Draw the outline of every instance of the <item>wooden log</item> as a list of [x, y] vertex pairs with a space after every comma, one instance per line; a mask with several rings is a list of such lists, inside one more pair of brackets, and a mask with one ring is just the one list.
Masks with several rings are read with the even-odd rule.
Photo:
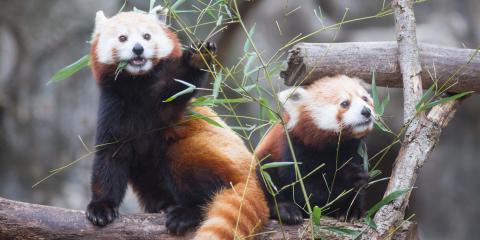
[[[32, 239], [90, 239], [141, 240], [160, 239], [164, 240], [185, 239], [191, 239], [192, 233], [182, 237], [171, 236], [164, 225], [165, 221], [165, 214], [136, 214], [122, 215], [107, 227], [96, 227], [88, 222], [83, 211], [73, 210], [20, 202], [6, 199], [0, 197], [0, 239], [4, 240], [15, 239], [27, 240]], [[316, 231], [316, 236], [326, 237], [333, 240], [352, 239], [348, 235], [337, 234], [327, 229], [330, 227], [358, 231], [365, 231], [367, 226], [359, 222], [355, 223], [343, 222], [328, 218], [321, 218], [321, 230]], [[257, 235], [257, 239], [274, 240], [285, 238], [277, 221], [270, 221], [264, 229]], [[303, 225], [291, 226], [283, 226], [283, 231], [287, 239], [308, 239], [308, 223]], [[416, 239], [416, 224], [407, 221], [396, 232], [393, 239]]]
[[[359, 77], [367, 81], [371, 81], [372, 69], [376, 71], [376, 82], [378, 86], [397, 88], [402, 88], [402, 77], [398, 60], [397, 42], [350, 42], [348, 43], [299, 43], [293, 47], [289, 54], [287, 68], [279, 74], [289, 86], [296, 84], [305, 85], [321, 77], [342, 74]], [[450, 78], [449, 84], [457, 83], [448, 91], [453, 92], [475, 91], [480, 93], [480, 55], [477, 50], [444, 47], [428, 44], [419, 44], [421, 65], [422, 69], [421, 76], [424, 88], [428, 88], [433, 82], [432, 77], [441, 84]]]

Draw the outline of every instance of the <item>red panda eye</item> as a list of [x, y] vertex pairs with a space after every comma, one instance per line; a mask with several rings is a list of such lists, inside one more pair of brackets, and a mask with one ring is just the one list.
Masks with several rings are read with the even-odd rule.
[[124, 42], [128, 40], [128, 38], [124, 35], [120, 35], [118, 39], [119, 39], [120, 42]]
[[341, 105], [340, 103], [341, 107], [346, 108], [348, 108], [350, 104], [351, 103], [347, 100], [342, 102], [341, 101]]
[[151, 35], [147, 33], [143, 35], [143, 38], [148, 41], [149, 40], [151, 39]]

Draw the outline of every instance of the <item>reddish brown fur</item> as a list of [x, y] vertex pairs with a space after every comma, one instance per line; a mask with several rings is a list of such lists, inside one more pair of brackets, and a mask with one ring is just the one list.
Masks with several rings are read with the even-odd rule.
[[[234, 229], [238, 236], [245, 237], [257, 231], [268, 219], [268, 209], [254, 171], [253, 155], [244, 147], [242, 140], [231, 131], [217, 116], [215, 112], [206, 107], [193, 107], [194, 111], [209, 117], [222, 124], [224, 128], [215, 127], [203, 120], [183, 119], [179, 125], [170, 129], [173, 143], [167, 153], [168, 158], [176, 160], [171, 163], [171, 170], [175, 176], [194, 173], [196, 169], [209, 169], [213, 175], [218, 176], [223, 180], [230, 183], [235, 189], [225, 189], [217, 194], [207, 208], [206, 220], [197, 233], [199, 239], [209, 239], [208, 237], [202, 238], [201, 236], [211, 234], [212, 239], [234, 239]], [[225, 221], [223, 226], [212, 224], [207, 220], [219, 218]], [[237, 218], [240, 218], [238, 226], [236, 226]], [[242, 200], [243, 191], [247, 192]], [[178, 183], [181, 189], [183, 183]], [[242, 204], [242, 211], [238, 211]]]

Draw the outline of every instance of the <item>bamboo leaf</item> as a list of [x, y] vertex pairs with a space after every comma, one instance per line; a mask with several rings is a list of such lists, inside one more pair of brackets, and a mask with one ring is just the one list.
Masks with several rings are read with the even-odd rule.
[[178, 97], [186, 94], [191, 93], [196, 89], [196, 86], [187, 82], [178, 79], [174, 79], [174, 80], [187, 86], [187, 88], [177, 93], [163, 101], [164, 102], [170, 102], [177, 98]]
[[185, 0], [177, 0], [170, 8], [171, 10], [175, 10], [181, 5], [187, 1]]
[[273, 182], [270, 175], [269, 176], [268, 172], [262, 170], [260, 171], [265, 180], [266, 183], [270, 186], [271, 186], [271, 188], [277, 192], [278, 192], [278, 189], [277, 188]]
[[250, 50], [249, 49], [251, 44], [249, 39], [251, 39], [255, 31], [256, 25], [256, 23], [254, 23], [250, 30], [249, 29], [248, 35], [244, 44], [243, 50], [245, 54], [246, 53]]
[[[272, 163], [267, 163], [262, 165], [261, 167], [261, 171], [262, 170], [273, 168], [277, 168], [281, 167], [290, 166], [296, 164], [293, 162], [270, 162]], [[301, 164], [300, 162], [299, 164]]]
[[367, 148], [366, 144], [364, 140], [361, 140], [361, 142], [358, 148], [357, 153], [362, 157], [363, 161], [363, 166], [365, 171], [368, 172], [369, 164], [368, 159], [368, 155]]
[[218, 96], [220, 88], [223, 78], [222, 70], [219, 70], [221, 71], [216, 74], [213, 86], [212, 94], [215, 100]]
[[209, 117], [197, 112], [190, 110], [191, 116], [192, 117], [195, 119], [199, 119], [203, 120], [212, 125], [218, 127], [223, 128], [223, 126], [219, 123]]
[[469, 91], [467, 92], [459, 93], [451, 96], [434, 101], [424, 105], [422, 108], [422, 110], [426, 110], [431, 108], [440, 104], [447, 103], [447, 102], [459, 99], [463, 97], [471, 94], [475, 92], [473, 91]]
[[372, 88], [371, 91], [372, 97], [374, 104], [374, 109], [375, 113], [379, 116], [381, 116], [383, 115], [379, 113], [380, 108], [380, 104], [381, 104], [378, 97], [378, 93], [376, 83], [376, 78], [375, 71], [372, 71], [372, 77], [371, 84]]
[[416, 111], [420, 111], [421, 109], [427, 101], [432, 95], [435, 87], [435, 85], [433, 84], [424, 92], [421, 98], [417, 104], [416, 105]]
[[389, 204], [391, 202], [402, 195], [411, 190], [410, 188], [406, 189], [403, 189], [395, 191], [391, 193], [382, 199], [380, 202], [376, 203], [373, 207], [368, 210], [364, 220], [367, 225], [375, 229], [377, 228], [377, 227], [372, 218], [372, 217], [379, 209], [385, 205]]
[[82, 69], [90, 64], [90, 57], [89, 55], [85, 55], [73, 63], [63, 68], [54, 74], [51, 79], [47, 82], [47, 85], [61, 81], [73, 75]]

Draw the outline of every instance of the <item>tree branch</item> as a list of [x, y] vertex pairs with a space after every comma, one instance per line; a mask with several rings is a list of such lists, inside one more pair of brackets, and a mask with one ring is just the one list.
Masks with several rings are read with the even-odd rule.
[[[418, 173], [424, 162], [430, 155], [439, 139], [442, 130], [448, 123], [454, 115], [458, 101], [453, 101], [443, 104], [435, 106], [426, 117], [423, 111], [419, 112], [415, 109], [422, 96], [422, 82], [420, 77], [421, 69], [416, 37], [415, 20], [412, 0], [393, 0], [393, 5], [397, 38], [400, 68], [402, 73], [404, 98], [404, 122], [406, 130], [402, 146], [396, 159], [394, 165], [388, 186], [384, 196], [386, 196], [395, 191], [406, 189], [413, 189]], [[409, 201], [411, 191], [397, 198], [390, 203], [382, 207], [375, 215], [374, 220], [377, 226], [375, 230], [371, 229], [363, 237], [363, 239], [383, 239], [387, 238], [396, 230], [396, 226], [400, 225], [404, 218], [406, 208]]]
[[[0, 239], [69, 239], [73, 240], [80, 239], [130, 239], [141, 240], [160, 239], [164, 240], [185, 239], [191, 239], [191, 234], [183, 237], [178, 237], [168, 234], [165, 224], [165, 218], [163, 214], [138, 214], [122, 215], [112, 223], [104, 228], [96, 227], [89, 223], [86, 219], [83, 211], [73, 210], [14, 201], [6, 199], [0, 197]], [[365, 230], [366, 226], [360, 223], [351, 223], [339, 222], [333, 219], [323, 218], [321, 221], [322, 230], [317, 232], [316, 235], [335, 240], [351, 239], [351, 237], [343, 235], [339, 235], [325, 229], [329, 227], [333, 227], [355, 231], [359, 232]], [[275, 221], [270, 221], [262, 232], [258, 235], [258, 239], [262, 239], [275, 240], [284, 239], [280, 225]], [[309, 223], [303, 225], [295, 226], [283, 226], [284, 232], [287, 239], [300, 239], [308, 234], [307, 227]], [[416, 225], [407, 221], [394, 236], [394, 239], [404, 240], [416, 235]]]
[[[343, 74], [359, 77], [367, 81], [371, 79], [373, 70], [376, 74], [376, 83], [380, 86], [399, 88], [403, 86], [399, 63], [397, 42], [348, 42], [346, 43], [299, 43], [290, 50], [287, 69], [280, 73], [286, 85], [302, 84], [308, 84], [322, 77]], [[421, 65], [422, 69], [421, 76], [424, 88], [428, 88], [433, 84], [433, 80], [438, 80], [439, 86], [449, 80], [448, 85], [454, 85], [447, 91], [451, 92], [480, 91], [480, 55], [477, 50], [442, 47], [429, 44], [419, 44]]]

